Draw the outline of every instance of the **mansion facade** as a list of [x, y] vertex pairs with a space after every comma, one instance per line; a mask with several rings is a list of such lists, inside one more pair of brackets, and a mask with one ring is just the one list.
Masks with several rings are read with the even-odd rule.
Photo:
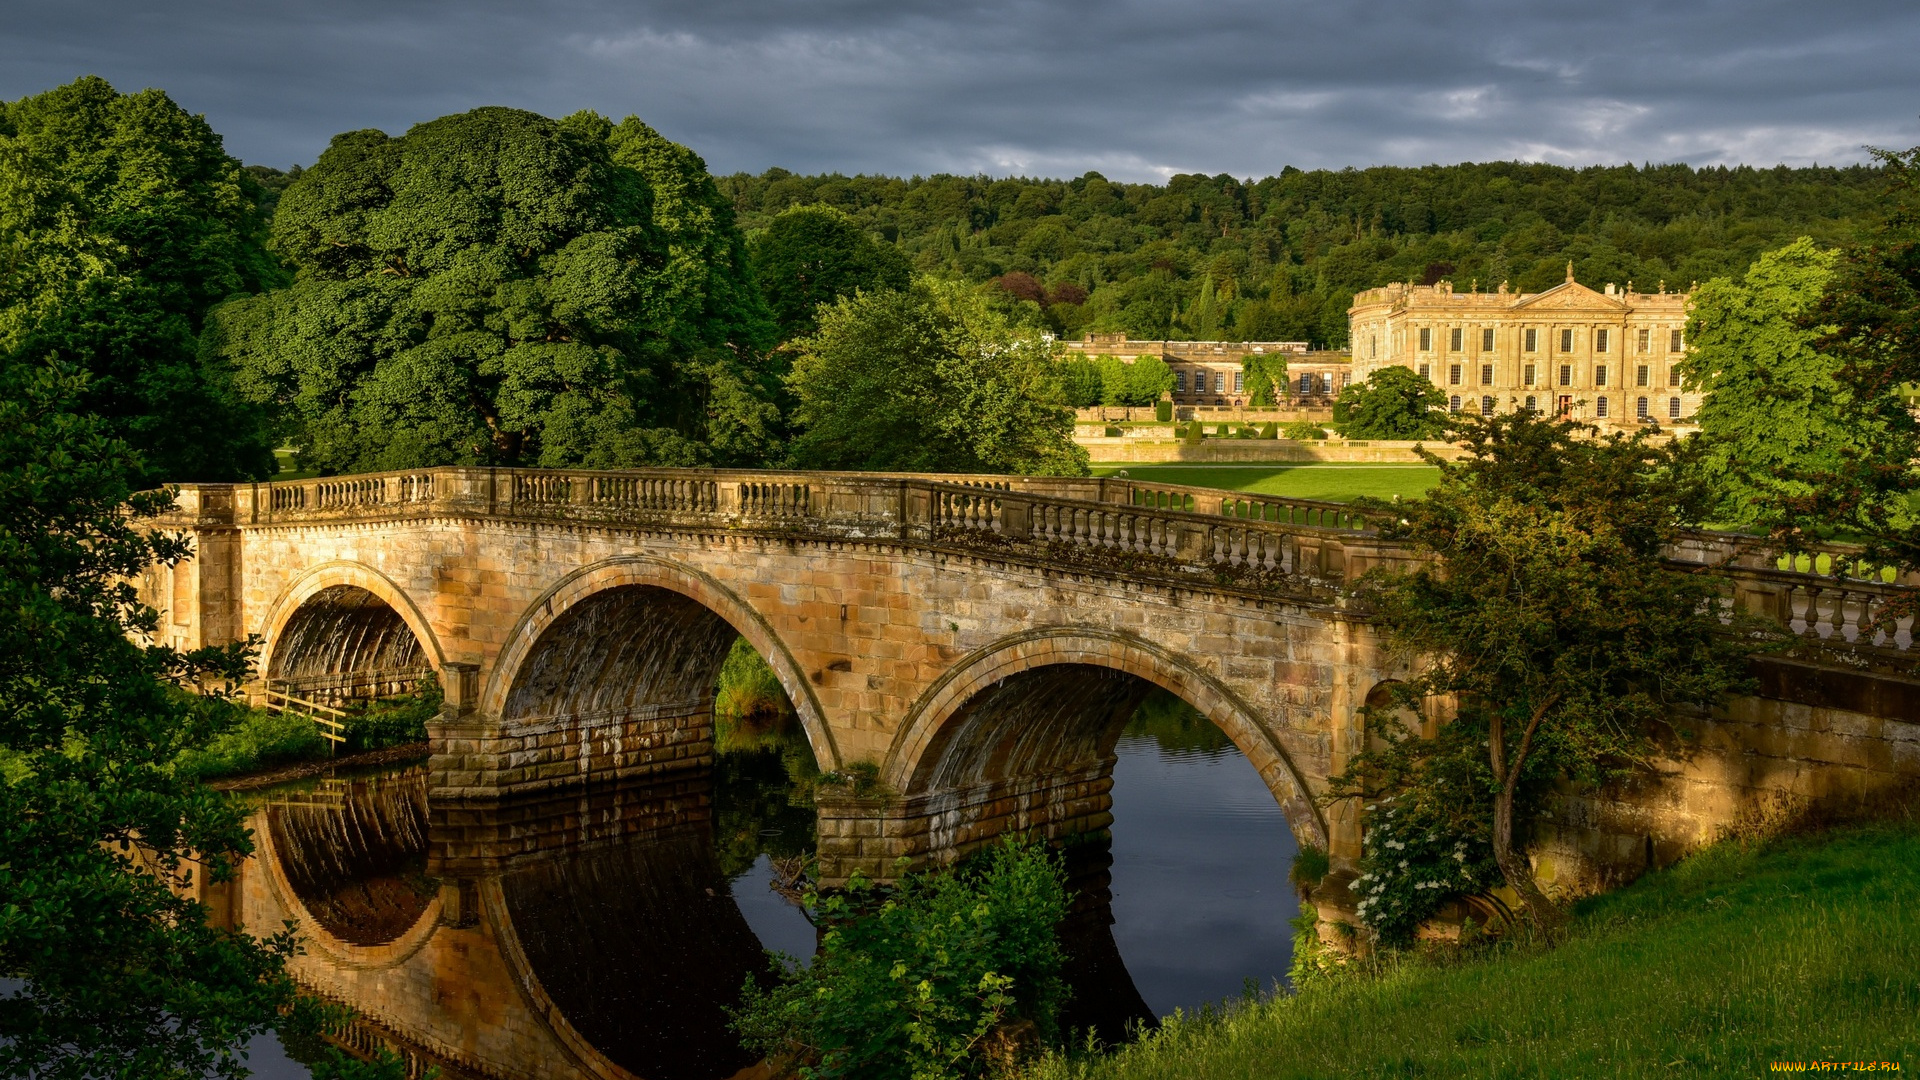
[[1638, 293], [1609, 284], [1600, 292], [1574, 281], [1570, 263], [1566, 282], [1540, 293], [1510, 293], [1504, 284], [1494, 293], [1457, 293], [1448, 281], [1429, 286], [1396, 284], [1357, 293], [1349, 312], [1354, 379], [1363, 379], [1388, 364], [1411, 368], [1447, 393], [1450, 410], [1490, 414], [1523, 408], [1557, 413], [1604, 424], [1686, 423], [1696, 414], [1702, 394], [1682, 391], [1678, 363], [1685, 355], [1686, 293]]

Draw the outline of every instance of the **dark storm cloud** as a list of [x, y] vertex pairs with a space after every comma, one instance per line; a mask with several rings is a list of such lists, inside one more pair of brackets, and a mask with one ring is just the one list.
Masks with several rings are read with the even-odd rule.
[[332, 133], [371, 126], [397, 133], [422, 120], [488, 103], [560, 115], [582, 108], [639, 116], [703, 153], [716, 171], [975, 172], [1158, 178], [1177, 170], [1264, 176], [1288, 164], [1309, 167], [1523, 158], [1578, 164], [1636, 160], [1769, 164], [1860, 160], [1863, 146], [1920, 143], [1920, 6], [1902, 1], [1630, 0], [1602, 4], [1313, 2], [1105, 3], [717, 0], [706, 2], [451, 3], [357, 0], [297, 4], [202, 0], [162, 4], [8, 1], [0, 35], [0, 95], [13, 98], [96, 72], [123, 89], [157, 85], [211, 121], [241, 158], [278, 165], [312, 161]]

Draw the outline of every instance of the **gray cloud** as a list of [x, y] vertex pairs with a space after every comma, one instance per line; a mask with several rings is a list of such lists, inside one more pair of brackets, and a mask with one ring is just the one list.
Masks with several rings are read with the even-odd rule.
[[334, 132], [372, 127], [397, 133], [424, 119], [492, 103], [560, 115], [583, 108], [639, 116], [704, 154], [715, 170], [1075, 175], [1092, 168], [1119, 179], [1157, 179], [1178, 170], [1265, 176], [1289, 164], [1310, 168], [1520, 158], [1575, 164], [1647, 160], [1763, 164], [1860, 161], [1863, 146], [1920, 143], [1920, 7], [1895, 0], [1634, 0], [1566, 6], [1487, 0], [1438, 3], [1227, 0], [1213, 3], [867, 0], [711, 0], [705, 2], [366, 0], [271, 4], [248, 0], [185, 0], [159, 5], [110, 0], [9, 0], [0, 43], [0, 96], [19, 97], [95, 72], [124, 90], [157, 85], [212, 122], [240, 158], [270, 164], [311, 163]]

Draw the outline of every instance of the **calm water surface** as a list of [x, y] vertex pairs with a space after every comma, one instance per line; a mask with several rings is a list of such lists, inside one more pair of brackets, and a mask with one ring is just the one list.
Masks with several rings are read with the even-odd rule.
[[[563, 1013], [598, 1049], [652, 1080], [728, 1076], [743, 1063], [717, 1016], [717, 1003], [737, 988], [761, 947], [804, 959], [813, 950], [814, 930], [798, 910], [771, 888], [778, 859], [811, 850], [812, 813], [789, 795], [793, 758], [770, 752], [727, 755], [706, 787], [607, 795], [591, 805], [552, 798], [529, 810], [501, 811], [511, 821], [453, 824], [414, 793], [400, 800], [377, 782], [267, 796], [257, 828], [273, 837], [274, 858], [299, 865], [279, 876], [330, 898], [308, 903], [345, 917], [404, 924], [432, 881], [421, 877], [430, 832], [436, 870], [472, 855], [468, 836], [485, 836], [476, 850], [495, 875], [524, 953]], [[1071, 876], [1087, 890], [1063, 934], [1075, 955], [1076, 1003], [1069, 1021], [1117, 1036], [1120, 1025], [1237, 996], [1250, 980], [1264, 990], [1285, 979], [1298, 900], [1285, 879], [1295, 844], [1278, 807], [1248, 761], [1211, 725], [1177, 702], [1150, 700], [1117, 742], [1111, 849], [1094, 846], [1075, 855]], [[300, 1080], [308, 1072], [266, 1036], [252, 1048], [256, 1076]], [[451, 1042], [468, 1017], [412, 1017]], [[703, 806], [694, 826], [657, 827], [691, 799]], [[386, 800], [380, 812], [342, 812], [330, 800]], [[329, 835], [376, 854], [313, 850]], [[514, 998], [511, 987], [474, 987], [475, 995]], [[330, 825], [343, 813], [351, 820], [345, 830]]]

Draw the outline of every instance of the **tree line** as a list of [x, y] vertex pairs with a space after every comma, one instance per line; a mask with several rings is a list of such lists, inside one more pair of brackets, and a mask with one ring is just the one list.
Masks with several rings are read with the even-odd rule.
[[1560, 282], [1569, 258], [1581, 280], [1675, 289], [1740, 271], [1762, 252], [1805, 234], [1826, 245], [1843, 242], [1876, 214], [1881, 171], [1875, 166], [1776, 168], [1627, 165], [1574, 168], [1532, 162], [1306, 171], [1292, 168], [1260, 180], [1182, 173], [1161, 184], [1119, 184], [1092, 171], [1072, 180], [974, 177], [802, 176], [780, 169], [720, 178], [744, 228], [759, 229], [793, 206], [833, 206], [898, 248], [920, 272], [976, 284], [996, 282], [1057, 334], [1122, 331], [1137, 339], [1303, 340], [1320, 347], [1345, 347], [1352, 294], [1392, 282], [1454, 280], [1460, 288], [1542, 290]]

